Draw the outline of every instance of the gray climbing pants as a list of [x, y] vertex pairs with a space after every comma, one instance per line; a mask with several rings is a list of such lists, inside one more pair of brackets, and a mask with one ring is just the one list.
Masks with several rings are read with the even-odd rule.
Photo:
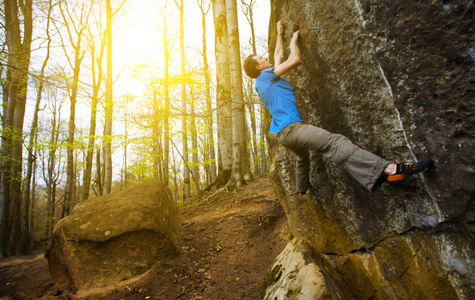
[[342, 135], [338, 134], [333, 134], [321, 128], [300, 122], [296, 122], [287, 126], [277, 134], [277, 138], [280, 143], [291, 150], [297, 155], [296, 166], [296, 173], [297, 189], [302, 193], [307, 191], [309, 184], [310, 159], [308, 150], [315, 150], [324, 157], [337, 164], [342, 166], [361, 184], [367, 189], [371, 191], [376, 182], [385, 169], [390, 163], [374, 154], [360, 148], [352, 143], [349, 139]]

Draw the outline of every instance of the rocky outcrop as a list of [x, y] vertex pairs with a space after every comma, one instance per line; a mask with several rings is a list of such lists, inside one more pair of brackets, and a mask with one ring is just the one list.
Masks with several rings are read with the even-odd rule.
[[178, 208], [169, 191], [164, 185], [157, 182], [148, 182], [133, 186], [121, 191], [107, 195], [90, 199], [75, 206], [73, 214], [59, 221], [53, 231], [53, 238], [51, 247], [47, 253], [50, 272], [55, 282], [80, 289], [99, 288], [110, 286], [142, 274], [148, 270], [156, 263], [162, 259], [176, 254], [178, 250], [176, 234], [180, 224], [180, 216]]
[[304, 121], [346, 136], [359, 146], [389, 160], [412, 161], [430, 157], [435, 163], [433, 168], [406, 181], [402, 186], [395, 188], [384, 185], [376, 191], [368, 192], [341, 168], [312, 153], [311, 189], [306, 196], [299, 195], [295, 187], [294, 168], [295, 155], [277, 144], [272, 136], [268, 137], [273, 161], [271, 177], [281, 203], [285, 210], [294, 236], [306, 239], [318, 255], [323, 257], [338, 271], [351, 294], [358, 299], [380, 298], [387, 299], [469, 299], [475, 297], [475, 206], [474, 197], [475, 185], [474, 136], [475, 79], [474, 2], [470, 1], [441, 1], [293, 0], [273, 0], [270, 26], [269, 53], [273, 53], [275, 41], [275, 23], [281, 18], [285, 27], [285, 44], [289, 42], [294, 29], [300, 29], [299, 45], [304, 64], [284, 76], [294, 87]]
[[322, 262], [317, 262], [314, 252], [310, 245], [303, 240], [297, 238], [290, 242], [280, 255], [276, 259], [267, 275], [266, 282], [266, 292], [262, 299], [267, 300], [284, 300], [291, 299], [304, 300], [327, 299], [352, 299], [348, 292], [338, 279], [338, 275], [330, 268], [321, 269]]

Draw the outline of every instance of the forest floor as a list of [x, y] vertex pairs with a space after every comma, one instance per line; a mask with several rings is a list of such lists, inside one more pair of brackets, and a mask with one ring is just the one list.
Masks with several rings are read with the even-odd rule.
[[238, 192], [207, 192], [182, 207], [183, 221], [179, 236], [181, 251], [178, 256], [157, 264], [138, 280], [132, 283], [124, 283], [111, 289], [101, 289], [72, 291], [54, 285], [49, 274], [47, 261], [44, 257], [44, 252], [38, 251], [30, 255], [0, 259], [0, 299], [96, 299], [160, 299], [164, 300], [177, 299], [185, 300], [198, 299], [247, 299], [251, 300], [259, 299], [262, 294], [266, 275], [273, 261], [289, 241], [290, 236], [285, 215], [277, 200], [273, 189], [267, 176], [262, 176], [245, 186]]

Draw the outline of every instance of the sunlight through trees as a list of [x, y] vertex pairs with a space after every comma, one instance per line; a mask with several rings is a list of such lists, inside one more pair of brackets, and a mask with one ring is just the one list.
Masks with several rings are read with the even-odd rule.
[[[70, 214], [74, 205], [87, 198], [109, 193], [146, 180], [159, 180], [169, 187], [177, 202], [189, 201], [204, 190], [223, 188], [239, 189], [253, 177], [266, 172], [268, 162], [264, 138], [264, 108], [260, 105], [251, 82], [241, 76], [241, 56], [254, 52], [266, 52], [269, 3], [257, 5], [255, 0], [172, 0], [164, 1], [142, 0], [105, 0], [97, 1], [63, 0], [2, 1], [2, 19], [0, 65], [3, 102], [1, 113], [1, 163], [0, 244], [2, 257], [19, 253], [27, 253], [38, 243], [48, 240], [54, 226], [61, 218]], [[256, 12], [261, 23], [256, 27]]]

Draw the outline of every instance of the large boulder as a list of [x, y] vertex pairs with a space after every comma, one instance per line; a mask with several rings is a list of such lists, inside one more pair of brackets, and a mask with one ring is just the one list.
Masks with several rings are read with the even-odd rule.
[[475, 297], [475, 157], [474, 153], [475, 137], [475, 50], [474, 41], [475, 5], [469, 0], [449, 1], [291, 0], [273, 0], [270, 24], [269, 53], [273, 53], [276, 36], [275, 23], [281, 18], [285, 27], [284, 44], [288, 45], [294, 29], [300, 29], [299, 45], [304, 64], [283, 76], [293, 85], [304, 121], [346, 136], [359, 146], [388, 160], [413, 161], [431, 157], [435, 163], [433, 168], [409, 179], [397, 188], [386, 185], [371, 193], [361, 186], [342, 168], [311, 152], [312, 162], [310, 174], [312, 187], [306, 196], [299, 195], [295, 186], [295, 154], [277, 144], [272, 136], [268, 137], [272, 159], [271, 179], [287, 216], [294, 236], [306, 239], [318, 255], [329, 260], [355, 298], [446, 299]]
[[99, 288], [110, 286], [124, 280], [140, 275], [148, 270], [156, 263], [162, 259], [177, 254], [178, 246], [176, 234], [180, 224], [180, 215], [179, 210], [169, 191], [163, 184], [156, 182], [146, 182], [108, 195], [90, 199], [76, 205], [71, 215], [63, 219], [54, 227], [51, 247], [47, 253], [51, 275], [56, 283], [66, 284], [77, 289]]

